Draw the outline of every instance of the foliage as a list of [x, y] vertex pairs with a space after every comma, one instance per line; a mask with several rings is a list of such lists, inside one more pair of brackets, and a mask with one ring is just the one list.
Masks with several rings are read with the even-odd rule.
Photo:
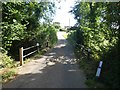
[[4, 53], [0, 52], [0, 60], [1, 58], [0, 64], [2, 67], [3, 68], [9, 67], [7, 68], [9, 68], [14, 66], [14, 62], [12, 58], [11, 57], [6, 55], [6, 53]]
[[51, 26], [48, 27], [49, 35], [49, 40], [48, 38], [50, 46], [55, 45], [57, 41], [56, 28], [55, 27], [51, 25]]
[[52, 25], [44, 24], [42, 25], [41, 25], [37, 28], [38, 32], [37, 30], [36, 34], [33, 34], [36, 36], [34, 36], [37, 42], [39, 42], [41, 46], [41, 48], [43, 48], [47, 46], [47, 42], [49, 45], [50, 46], [54, 45], [57, 41], [57, 37], [56, 32], [57, 32], [54, 26], [55, 25], [50, 24]]
[[[2, 17], [3, 17], [1, 25], [2, 25], [2, 33], [3, 47], [8, 50], [9, 50], [9, 47], [7, 47], [8, 45], [7, 46], [7, 41], [12, 41], [17, 40], [21, 41], [22, 40], [24, 41], [22, 42], [27, 41], [34, 39], [35, 34], [37, 33], [37, 28], [39, 27], [40, 21], [43, 19], [46, 23], [50, 23], [48, 22], [51, 21], [52, 18], [50, 17], [53, 15], [54, 11], [54, 4], [50, 2], [39, 2], [41, 3], [33, 2], [15, 2], [17, 3], [11, 2], [5, 2], [3, 3], [2, 4]], [[49, 14], [50, 12], [50, 16]]]
[[[102, 72], [101, 78], [105, 83], [109, 84], [114, 87], [118, 87], [120, 86], [119, 83], [118, 74], [117, 72], [119, 72], [118, 69], [120, 62], [118, 59], [120, 56], [118, 52], [119, 52], [120, 48], [120, 33], [119, 29], [120, 25], [119, 11], [120, 7], [119, 8], [120, 3], [118, 2], [110, 3], [112, 2], [108, 2], [102, 3], [104, 2], [99, 3], [91, 2], [87, 3], [83, 2], [76, 2], [76, 4], [70, 12], [71, 12], [75, 15], [75, 19], [77, 19], [78, 30], [77, 28], [76, 33], [76, 34], [74, 38], [77, 44], [84, 45], [84, 46], [86, 49], [90, 48], [91, 50], [91, 55], [92, 60], [99, 62], [101, 59], [104, 63], [104, 66]], [[116, 72], [114, 74], [115, 75], [111, 75], [112, 71]], [[108, 67], [109, 69], [107, 73], [107, 71]], [[79, 47], [80, 49], [82, 48], [80, 47]], [[114, 58], [112, 57], [113, 55], [114, 57]], [[104, 76], [104, 80], [103, 78]]]
[[54, 25], [56, 29], [60, 29], [61, 27], [59, 22], [54, 22], [53, 25]]
[[[18, 51], [20, 47], [24, 47], [25, 48], [31, 46], [36, 45], [37, 41], [40, 45], [40, 49], [44, 48], [46, 47], [46, 43], [49, 41], [51, 47], [57, 41], [56, 36], [56, 32], [54, 27], [55, 26], [51, 24], [52, 18], [55, 12], [55, 4], [51, 2], [32, 2], [28, 1], [26, 2], [3, 2], [2, 5], [2, 18], [3, 18], [1, 23], [0, 23], [2, 26], [2, 45], [3, 43], [2, 47], [8, 51], [8, 55], [10, 55], [17, 60], [19, 59], [19, 51]], [[30, 52], [29, 50], [28, 52]], [[52, 37], [53, 36], [55, 37]]]
[[[37, 44], [35, 43], [39, 43], [40, 45], [39, 47], [41, 51], [41, 49], [46, 48], [46, 46], [47, 42], [50, 46], [50, 47], [56, 43], [57, 41], [56, 31], [54, 25], [51, 24], [53, 15], [54, 15], [55, 11], [55, 4], [51, 2], [31, 2], [31, 0], [29, 1], [22, 2], [22, 0], [16, 1], [14, 0], [14, 2], [2, 2], [2, 22], [0, 22], [0, 23], [2, 30], [2, 48], [6, 49], [1, 51], [0, 54], [0, 58], [2, 59], [2, 63], [1, 61], [0, 64], [2, 67], [3, 68], [10, 68], [10, 69], [15, 66], [14, 60], [19, 60], [19, 48], [22, 47], [26, 48], [32, 46]], [[17, 73], [13, 70], [9, 70], [5, 72], [2, 75], [3, 80], [9, 79], [10, 77], [15, 75]], [[24, 54], [31, 52], [31, 51], [28, 50], [27, 52], [24, 52]], [[34, 49], [36, 49], [35, 47]], [[13, 57], [14, 59], [12, 59]], [[7, 53], [4, 53], [5, 52]]]

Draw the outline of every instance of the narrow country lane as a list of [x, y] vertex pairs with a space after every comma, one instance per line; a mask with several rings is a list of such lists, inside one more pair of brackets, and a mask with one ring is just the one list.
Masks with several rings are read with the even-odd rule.
[[[86, 88], [87, 86], [85, 84], [85, 79], [86, 79], [84, 74], [82, 70], [79, 69], [74, 56], [74, 53], [71, 46], [67, 41], [62, 35], [62, 34], [66, 32], [58, 32], [58, 39], [59, 39], [57, 44], [54, 48], [50, 50], [41, 58], [36, 60], [32, 60], [32, 61], [28, 63], [23, 65], [23, 66], [19, 68], [19, 72], [17, 78], [2, 86], [5, 88]], [[54, 62], [53, 65], [49, 65], [50, 62]]]

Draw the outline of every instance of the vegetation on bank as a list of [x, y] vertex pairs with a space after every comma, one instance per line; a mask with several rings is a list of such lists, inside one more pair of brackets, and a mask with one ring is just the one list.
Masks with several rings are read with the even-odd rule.
[[[24, 2], [17, 2], [13, 1], [15, 2], [2, 2], [2, 22], [0, 23], [2, 31], [0, 36], [2, 39], [2, 48], [0, 54], [0, 59], [3, 61], [0, 61], [0, 73], [3, 79], [3, 81], [10, 78], [12, 76], [16, 75], [16, 70], [15, 70], [18, 65], [16, 63], [19, 59], [19, 48], [23, 47], [25, 48], [30, 47], [36, 45], [36, 43], [39, 43], [39, 55], [41, 55], [46, 47], [49, 48], [55, 45], [57, 41], [57, 38], [56, 31], [57, 33], [56, 26], [50, 22], [52, 22], [52, 17], [54, 16], [55, 10], [55, 4], [51, 2], [32, 2], [28, 1]], [[26, 53], [24, 54], [32, 52], [29, 49]], [[29, 56], [29, 57], [25, 57], [27, 58], [31, 57], [32, 55]], [[3, 49], [5, 52], [2, 52]], [[26, 59], [24, 61], [28, 62], [26, 60]], [[35, 47], [33, 50], [36, 49]], [[5, 53], [6, 51], [8, 53]]]
[[[71, 11], [75, 16], [76, 21], [77, 19], [77, 23], [76, 25], [78, 28], [74, 31], [73, 31], [68, 35], [68, 39], [69, 39], [73, 42], [74, 42], [75, 51], [76, 55], [79, 59], [80, 67], [83, 67], [86, 73], [89, 82], [89, 84], [91, 80], [95, 80], [95, 75], [97, 70], [98, 64], [99, 66], [99, 61], [103, 61], [103, 65], [100, 77], [99, 77], [98, 81], [104, 84], [109, 87], [115, 88], [119, 88], [120, 86], [119, 72], [120, 60], [119, 62], [120, 55], [119, 50], [120, 52], [120, 21], [119, 12], [120, 6], [119, 8], [120, 3], [118, 2], [104, 2], [106, 3], [100, 2], [88, 2], [90, 3], [84, 2], [76, 2], [76, 4]], [[90, 56], [88, 61], [88, 59], [88, 49], [90, 49]], [[99, 85], [102, 87], [105, 87], [101, 85]]]

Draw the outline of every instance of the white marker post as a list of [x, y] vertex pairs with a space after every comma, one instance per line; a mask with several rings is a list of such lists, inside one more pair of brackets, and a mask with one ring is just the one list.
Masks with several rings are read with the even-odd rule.
[[99, 67], [97, 68], [96, 77], [99, 77], [100, 75], [101, 70], [103, 62], [104, 61], [100, 61], [99, 63]]

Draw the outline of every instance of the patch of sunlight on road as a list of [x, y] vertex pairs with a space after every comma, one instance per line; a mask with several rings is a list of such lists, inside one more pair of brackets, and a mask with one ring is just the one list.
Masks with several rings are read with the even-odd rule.
[[55, 47], [56, 48], [61, 48], [66, 46], [66, 44], [61, 44]]
[[55, 55], [57, 53], [48, 53], [51, 55]]
[[40, 71], [35, 71], [31, 73], [33, 74], [39, 73], [43, 73], [43, 72], [39, 70]]
[[72, 69], [67, 71], [74, 72], [78, 70]]

